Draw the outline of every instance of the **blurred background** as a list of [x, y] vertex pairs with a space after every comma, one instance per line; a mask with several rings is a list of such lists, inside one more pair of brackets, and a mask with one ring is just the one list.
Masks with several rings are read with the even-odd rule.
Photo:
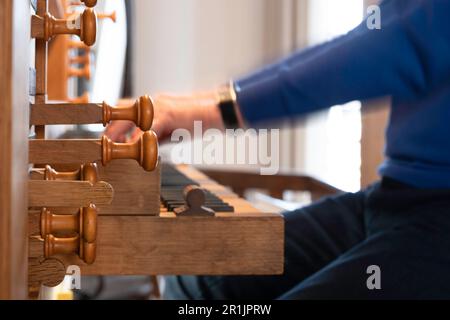
[[[365, 15], [365, 8], [376, 1], [352, 0], [222, 0], [132, 0], [132, 9], [134, 13], [131, 23], [133, 29], [132, 62], [133, 96], [151, 92], [188, 92], [192, 90], [209, 89], [230, 79], [244, 75], [299, 49], [325, 41], [347, 32], [359, 24]], [[369, 168], [363, 178], [361, 170], [361, 137], [362, 133], [361, 102], [353, 102], [344, 106], [338, 106], [327, 111], [290, 124], [290, 129], [283, 130], [280, 148], [280, 159], [283, 170], [302, 172], [316, 177], [345, 191], [356, 191], [376, 179], [376, 164]], [[376, 154], [365, 154], [364, 158], [380, 158], [381, 150], [372, 151]]]
[[[105, 16], [100, 20], [98, 41], [92, 50], [73, 47], [69, 54], [73, 58], [79, 56], [84, 49], [90, 58], [90, 77], [70, 77], [69, 81], [48, 81], [55, 84], [64, 84], [63, 88], [48, 89], [56, 95], [48, 97], [54, 100], [66, 100], [117, 103], [122, 98], [166, 92], [182, 94], [196, 90], [211, 89], [232, 79], [241, 77], [302, 48], [320, 43], [346, 33], [361, 22], [369, 5], [376, 4], [375, 0], [125, 0], [100, 0], [96, 10]], [[356, 101], [321, 112], [302, 119], [293, 120], [282, 130], [280, 144], [280, 164], [282, 172], [312, 176], [344, 191], [357, 191], [377, 180], [377, 167], [382, 160], [385, 127], [389, 100], [373, 101]], [[118, 291], [104, 289], [108, 286], [104, 279], [85, 280], [84, 288], [88, 288], [83, 297], [115, 298]], [[75, 127], [67, 126], [53, 128], [47, 133], [51, 137], [70, 136], [70, 131], [81, 130], [88, 136], [98, 136], [104, 131], [103, 125]], [[133, 294], [146, 296], [152, 285], [146, 278], [139, 287], [140, 278], [132, 278], [139, 290]], [[163, 158], [168, 158], [171, 146], [164, 146], [162, 150]], [[239, 166], [238, 170], [255, 170], [254, 166]], [[111, 280], [116, 287], [123, 286], [120, 279]], [[51, 44], [58, 55], [56, 42]], [[294, 200], [286, 193], [285, 200]], [[59, 96], [58, 91], [68, 96]]]
[[[134, 21], [133, 66], [134, 96], [148, 92], [174, 91], [179, 92], [206, 89], [251, 72], [296, 50], [330, 39], [348, 31], [361, 22], [364, 11], [364, 0], [335, 1], [331, 0], [298, 1], [292, 0], [198, 0], [178, 1], [138, 0], [132, 2], [136, 13]], [[361, 134], [360, 103], [353, 103], [311, 117], [305, 121], [290, 124], [291, 128], [282, 132], [280, 151], [280, 164], [283, 169], [301, 171], [316, 176], [337, 187], [350, 191], [358, 190], [360, 186], [360, 140]]]
[[[95, 49], [93, 75], [88, 84], [79, 85], [74, 94], [83, 95], [87, 89], [91, 101], [107, 101], [114, 104], [120, 97], [135, 97], [145, 94], [154, 94], [163, 92], [184, 93], [194, 90], [210, 89], [231, 79], [243, 76], [294, 51], [325, 41], [345, 33], [361, 22], [368, 6], [377, 1], [351, 0], [121, 0], [111, 1], [101, 0], [99, 8], [105, 12], [116, 12], [116, 23], [106, 19], [100, 24], [101, 33]], [[376, 168], [381, 159], [386, 112], [372, 107], [370, 113], [361, 115], [361, 102], [352, 102], [289, 124], [282, 132], [280, 151], [280, 164], [283, 171], [304, 173], [318, 178], [340, 189], [347, 191], [356, 191], [376, 180]], [[369, 136], [371, 148], [366, 149], [361, 140]], [[387, 105], [387, 102], [367, 102], [373, 104]], [[91, 130], [103, 130], [99, 126]]]
[[[197, 0], [179, 1], [137, 0], [132, 2], [135, 15], [132, 23], [134, 28], [133, 37], [133, 95], [139, 95], [149, 92], [185, 92], [211, 88], [230, 79], [245, 75], [296, 50], [328, 40], [348, 31], [361, 22], [364, 12], [364, 0], [335, 1], [331, 0], [298, 1], [294, 0]], [[299, 171], [315, 176], [341, 189], [355, 191], [360, 188], [360, 149], [361, 127], [360, 104], [356, 102], [348, 105], [335, 108], [326, 113], [314, 115], [305, 121], [290, 124], [291, 128], [282, 132], [280, 150], [280, 163], [283, 170]]]

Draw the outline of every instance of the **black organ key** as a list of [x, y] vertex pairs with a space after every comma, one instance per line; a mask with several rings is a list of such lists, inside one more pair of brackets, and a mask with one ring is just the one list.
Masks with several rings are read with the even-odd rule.
[[[170, 211], [172, 211], [177, 208], [185, 205], [185, 201], [183, 192], [186, 186], [193, 185], [198, 186], [199, 184], [176, 169], [173, 165], [162, 164], [161, 199], [162, 204]], [[205, 206], [217, 212], [234, 212], [234, 207], [225, 202], [215, 194], [205, 189]]]

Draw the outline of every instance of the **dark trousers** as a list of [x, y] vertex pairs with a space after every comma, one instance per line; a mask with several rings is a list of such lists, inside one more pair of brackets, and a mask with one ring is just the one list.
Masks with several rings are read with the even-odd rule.
[[[281, 276], [176, 276], [166, 277], [165, 297], [171, 299], [437, 299], [450, 299], [450, 190], [423, 190], [410, 187], [388, 179], [384, 180], [362, 192], [331, 197], [310, 206], [285, 214], [286, 227], [285, 256], [285, 273]], [[371, 265], [376, 268], [367, 270]]]

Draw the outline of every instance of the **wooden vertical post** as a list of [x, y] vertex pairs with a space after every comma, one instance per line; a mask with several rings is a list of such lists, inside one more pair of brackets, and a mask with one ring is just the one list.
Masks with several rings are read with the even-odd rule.
[[28, 295], [27, 277], [28, 267], [28, 220], [27, 199], [28, 133], [29, 129], [28, 122], [29, 115], [28, 110], [28, 71], [30, 52], [29, 48], [30, 38], [30, 2], [26, 0], [1, 0], [0, 5], [0, 65], [0, 95], [1, 99], [0, 108], [0, 299], [26, 299]]
[[[38, 104], [46, 103], [47, 97], [47, 62], [48, 46], [47, 41], [38, 39], [36, 39], [35, 61], [36, 77], [36, 90], [35, 103]], [[48, 9], [48, 5], [47, 0], [37, 0], [37, 15], [44, 16]], [[45, 126], [36, 126], [35, 128], [36, 134], [37, 139], [45, 139]]]

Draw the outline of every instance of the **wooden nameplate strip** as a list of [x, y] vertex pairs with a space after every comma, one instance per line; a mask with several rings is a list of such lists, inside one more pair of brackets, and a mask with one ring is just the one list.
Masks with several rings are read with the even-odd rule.
[[114, 192], [112, 186], [105, 182], [99, 182], [95, 184], [83, 181], [46, 181], [30, 180], [28, 184], [29, 190], [29, 207], [89, 207], [90, 204], [103, 205], [108, 205], [112, 202]]
[[105, 136], [100, 140], [45, 140], [41, 139], [29, 141], [29, 163], [38, 164], [58, 164], [93, 163], [97, 161], [101, 161], [103, 165], [107, 165], [111, 160], [122, 159], [134, 159], [147, 171], [152, 171], [156, 168], [158, 160], [158, 140], [156, 134], [151, 131], [146, 131], [135, 143], [114, 143]]
[[103, 123], [103, 108], [101, 104], [87, 103], [89, 104], [39, 104], [31, 105], [30, 111], [30, 125], [48, 125], [71, 124], [90, 124]]
[[95, 162], [102, 159], [102, 140], [29, 140], [29, 163], [42, 164], [55, 163], [62, 164], [85, 163]]
[[141, 130], [146, 131], [150, 130], [153, 122], [153, 102], [149, 96], [144, 96], [135, 101], [134, 105], [113, 107], [105, 103], [99, 104], [92, 103], [78, 104], [32, 104], [30, 107], [30, 125], [53, 125], [76, 124], [90, 124], [101, 123], [105, 126], [113, 120], [128, 120], [134, 122]]

